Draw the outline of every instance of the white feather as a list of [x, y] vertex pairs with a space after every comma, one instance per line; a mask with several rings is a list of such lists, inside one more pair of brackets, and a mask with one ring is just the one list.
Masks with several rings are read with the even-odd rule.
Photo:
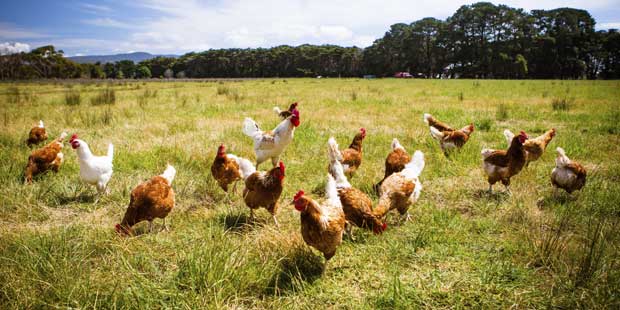
[[254, 165], [247, 159], [230, 154], [226, 154], [229, 158], [233, 158], [237, 163], [239, 165], [239, 169], [242, 177], [244, 180], [256, 171], [256, 169]]
[[430, 130], [431, 136], [435, 139], [439, 141], [440, 141], [443, 139], [444, 135], [443, 133], [434, 127], [430, 126], [429, 128]]
[[431, 114], [425, 113], [424, 114], [424, 121], [427, 125], [429, 124], [429, 120], [432, 116]]
[[503, 133], [506, 140], [509, 146], [511, 144], [513, 139], [515, 135], [509, 129], [505, 129]]
[[483, 158], [484, 159], [491, 155], [491, 154], [496, 151], [495, 150], [486, 148], [481, 151], [481, 154]]
[[342, 161], [343, 159], [342, 155], [339, 149], [339, 146], [336, 141], [334, 137], [330, 137], [328, 141], [328, 153], [330, 161], [330, 162], [337, 161]]
[[39, 121], [39, 126], [37, 127], [41, 128], [44, 128], [44, 124], [42, 120]]
[[248, 136], [254, 138], [255, 134], [261, 132], [260, 128], [256, 122], [250, 118], [246, 117], [243, 124], [243, 133]]
[[[107, 184], [111, 178], [113, 171], [112, 156], [97, 156], [93, 155], [87, 143], [79, 139], [74, 140], [79, 142], [79, 146], [76, 150], [80, 167], [80, 176], [83, 181], [89, 184], [97, 186], [98, 191], [102, 191], [106, 189]], [[109, 147], [108, 152], [113, 151], [113, 148]]]
[[406, 149], [402, 146], [397, 138], [393, 138], [391, 145], [392, 150], [400, 149], [404, 150]]
[[556, 166], [559, 168], [561, 168], [565, 167], [571, 163], [571, 161], [570, 159], [566, 154], [563, 148], [559, 147], [557, 147], [556, 150], [558, 154], [555, 161], [556, 161]]
[[171, 185], [175, 177], [176, 173], [176, 169], [172, 166], [168, 164], [167, 167], [164, 172], [160, 176], [166, 179], [168, 183], [168, 185]]
[[111, 158], [110, 159], [111, 162], [113, 159], [114, 148], [113, 144], [110, 143], [108, 146], [107, 157]]
[[408, 179], [418, 178], [424, 168], [425, 164], [424, 155], [421, 151], [417, 150], [414, 154], [410, 162], [405, 165], [405, 167], [401, 173]]

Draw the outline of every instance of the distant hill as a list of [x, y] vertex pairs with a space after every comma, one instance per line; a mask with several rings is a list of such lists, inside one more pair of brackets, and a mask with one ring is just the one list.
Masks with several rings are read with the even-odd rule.
[[120, 54], [110, 55], [97, 55], [77, 56], [69, 57], [67, 58], [77, 63], [92, 63], [101, 62], [99, 63], [115, 62], [123, 60], [130, 60], [136, 63], [146, 60], [161, 56], [165, 57], [169, 57], [176, 58], [180, 56], [176, 55], [154, 55], [149, 53], [143, 52], [135, 52], [133, 53]]

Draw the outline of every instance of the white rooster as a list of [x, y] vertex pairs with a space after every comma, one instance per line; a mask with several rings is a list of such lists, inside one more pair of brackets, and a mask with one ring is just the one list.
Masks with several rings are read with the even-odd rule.
[[86, 183], [96, 186], [98, 193], [101, 194], [107, 192], [107, 184], [111, 178], [113, 171], [113, 145], [109, 143], [107, 155], [103, 156], [97, 156], [93, 155], [87, 143], [79, 139], [75, 133], [70, 140], [71, 147], [76, 151], [79, 160], [80, 170], [80, 178]]
[[291, 115], [284, 120], [274, 129], [270, 131], [262, 131], [256, 122], [250, 118], [246, 118], [243, 125], [243, 133], [253, 139], [254, 143], [254, 149], [256, 156], [256, 169], [263, 162], [270, 158], [274, 167], [278, 164], [280, 155], [293, 139], [295, 127], [296, 129], [300, 124], [299, 110], [294, 109]]

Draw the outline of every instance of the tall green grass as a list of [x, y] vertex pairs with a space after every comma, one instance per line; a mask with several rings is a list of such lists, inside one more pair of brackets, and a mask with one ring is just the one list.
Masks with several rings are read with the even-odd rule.
[[[0, 161], [0, 267], [0, 309], [55, 308], [339, 308], [349, 309], [482, 308], [618, 308], [620, 283], [617, 226], [620, 168], [617, 164], [620, 85], [617, 81], [508, 81], [360, 79], [269, 79], [238, 82], [134, 82], [84, 84], [79, 82], [0, 84]], [[377, 201], [371, 186], [382, 178], [385, 158], [395, 136], [410, 153], [421, 149], [427, 162], [422, 175], [423, 190], [419, 202], [410, 209], [412, 221], [399, 226], [391, 219], [387, 231], [379, 236], [357, 228], [353, 240], [346, 239], [329, 263], [303, 242], [299, 230], [299, 214], [288, 203], [300, 188], [321, 201], [326, 177], [326, 142], [333, 135], [344, 149], [361, 126], [367, 128], [363, 162], [351, 183]], [[287, 168], [278, 219], [282, 227], [275, 229], [266, 211], [259, 210], [253, 223], [239, 193], [226, 197], [211, 176], [209, 168], [220, 143], [225, 143], [229, 152], [254, 161], [251, 139], [240, 133], [244, 117], [251, 117], [268, 131], [280, 122], [271, 107], [285, 107], [298, 100], [302, 123], [282, 158]], [[78, 133], [96, 155], [105, 154], [108, 142], [115, 145], [114, 173], [109, 185], [111, 192], [94, 204], [96, 190], [79, 181], [76, 153], [65, 143], [65, 161], [58, 174], [45, 173], [28, 186], [23, 184], [23, 170], [31, 150], [22, 144], [29, 130], [40, 119], [44, 120], [51, 139], [63, 132]], [[488, 195], [480, 154], [482, 148], [506, 149], [503, 129], [524, 130], [533, 137], [552, 127], [558, 132], [543, 156], [512, 179], [511, 194]], [[176, 205], [167, 220], [171, 231], [161, 231], [161, 221], [156, 221], [156, 233], [147, 233], [147, 223], [137, 224], [135, 238], [119, 238], [112, 227], [122, 219], [132, 188], [163, 170], [168, 162], [176, 167]], [[549, 178], [558, 145], [588, 169], [588, 182], [581, 192], [553, 194]], [[421, 119], [426, 112], [457, 128], [473, 122], [477, 129], [462, 150], [445, 157]], [[94, 104], [64, 106], [67, 92], [76, 92]], [[553, 108], [552, 98], [572, 98], [568, 109]]]

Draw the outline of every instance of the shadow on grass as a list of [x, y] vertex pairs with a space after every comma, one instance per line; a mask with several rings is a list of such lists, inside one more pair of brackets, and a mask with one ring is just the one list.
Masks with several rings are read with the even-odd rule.
[[289, 292], [294, 292], [303, 289], [304, 284], [311, 284], [322, 276], [325, 270], [325, 264], [322, 257], [313, 253], [312, 250], [306, 247], [299, 246], [290, 250], [284, 258], [280, 259], [278, 269], [271, 279], [265, 291], [270, 294], [279, 294]]
[[256, 219], [252, 220], [250, 218], [246, 213], [234, 213], [230, 214], [226, 214], [221, 216], [220, 220], [223, 224], [226, 231], [234, 232], [239, 233], [249, 232], [251, 228], [257, 224]]
[[66, 195], [65, 193], [61, 193], [57, 194], [57, 199], [59, 204], [62, 205], [70, 203], [93, 203], [95, 200], [95, 194], [91, 192], [83, 192], [76, 195]]
[[474, 191], [473, 198], [480, 199], [484, 199], [498, 203], [500, 203], [506, 201], [510, 196], [509, 192], [503, 191], [499, 191], [495, 190], [491, 193], [488, 192], [488, 190], [481, 189], [477, 189], [479, 190]]
[[537, 206], [541, 209], [545, 209], [551, 207], [555, 205], [564, 205], [568, 203], [576, 201], [577, 197], [573, 195], [566, 193], [562, 191], [556, 194], [552, 193], [547, 196], [540, 198], [537, 202]]

